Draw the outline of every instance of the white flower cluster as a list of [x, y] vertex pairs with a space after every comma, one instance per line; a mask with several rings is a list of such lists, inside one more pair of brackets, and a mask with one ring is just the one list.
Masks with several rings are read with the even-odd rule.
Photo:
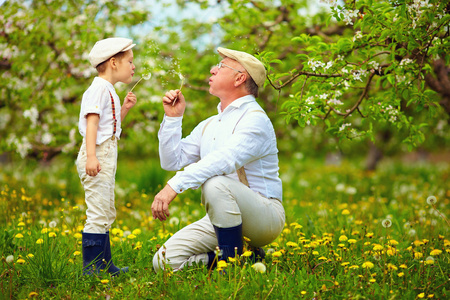
[[417, 25], [417, 23], [421, 17], [423, 12], [424, 12], [423, 8], [431, 8], [434, 6], [431, 4], [429, 4], [429, 0], [414, 0], [412, 4], [408, 5], [407, 6], [408, 12], [411, 14], [412, 18], [412, 28], [415, 29]]
[[403, 58], [399, 65], [401, 66], [405, 66], [411, 64], [415, 63], [414, 62], [413, 60], [408, 58], [404, 58], [404, 60]]
[[345, 104], [341, 101], [335, 98], [331, 99], [326, 103], [331, 104], [338, 105], [342, 105]]
[[32, 128], [36, 127], [37, 122], [39, 115], [39, 114], [38, 110], [34, 107], [33, 107], [28, 110], [24, 111], [23, 116], [30, 119], [32, 124]]
[[372, 69], [377, 70], [380, 72], [381, 72], [381, 68], [379, 63], [375, 61], [370, 61], [368, 64]]
[[355, 36], [353, 38], [353, 42], [355, 42], [357, 40], [362, 38], [363, 36], [361, 31], [357, 31], [355, 34]]
[[328, 4], [328, 5], [336, 7], [337, 5], [337, 0], [320, 0], [320, 3]]
[[388, 121], [392, 123], [393, 123], [397, 120], [398, 112], [395, 108], [390, 105], [386, 107], [381, 111], [383, 111], [388, 114]]
[[353, 23], [352, 18], [356, 18], [358, 16], [359, 10], [345, 10], [345, 8], [342, 12], [344, 16], [343, 20], [346, 24], [347, 25], [353, 25]]
[[368, 72], [367, 70], [362, 69], [360, 70], [354, 70], [353, 73], [353, 78], [355, 81], [358, 80], [362, 82], [362, 78], [360, 77], [364, 77], [367, 76]]
[[8, 146], [11, 146], [13, 144], [16, 146], [16, 150], [22, 158], [25, 158], [28, 153], [28, 152], [32, 147], [31, 143], [29, 142], [27, 137], [23, 137], [20, 139], [18, 139], [14, 134], [8, 138], [7, 142]]
[[322, 68], [325, 67], [325, 63], [318, 61], [316, 61], [312, 59], [311, 58], [308, 62], [308, 66], [314, 71], [318, 68]]
[[345, 123], [341, 125], [339, 129], [339, 131], [342, 131], [346, 129], [344, 128], [351, 126], [351, 123]]

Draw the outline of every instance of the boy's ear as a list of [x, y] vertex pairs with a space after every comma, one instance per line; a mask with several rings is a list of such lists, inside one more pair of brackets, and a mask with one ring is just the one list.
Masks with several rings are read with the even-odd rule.
[[114, 57], [113, 57], [109, 59], [109, 62], [108, 62], [112, 69], [115, 69], [117, 65], [117, 59]]

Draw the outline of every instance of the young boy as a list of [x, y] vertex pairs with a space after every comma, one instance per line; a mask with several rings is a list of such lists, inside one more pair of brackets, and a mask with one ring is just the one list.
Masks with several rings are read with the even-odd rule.
[[84, 138], [76, 162], [78, 173], [85, 192], [86, 212], [87, 218], [82, 235], [83, 269], [83, 274], [91, 274], [103, 269], [114, 275], [128, 271], [128, 267], [120, 269], [113, 264], [111, 256], [109, 230], [116, 217], [114, 198], [115, 175], [117, 166], [117, 143], [121, 133], [121, 122], [136, 102], [136, 96], [130, 92], [125, 98], [122, 106], [113, 86], [116, 82], [131, 83], [134, 74], [133, 53], [132, 49], [135, 45], [130, 39], [122, 38], [108, 38], [97, 42], [89, 54], [89, 60], [92, 66], [97, 69], [98, 75], [83, 95], [79, 120], [79, 131]]

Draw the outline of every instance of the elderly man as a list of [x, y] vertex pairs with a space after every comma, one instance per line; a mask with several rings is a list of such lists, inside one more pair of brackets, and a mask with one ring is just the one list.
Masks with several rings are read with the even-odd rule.
[[[263, 256], [264, 252], [259, 248], [274, 241], [282, 231], [285, 220], [285, 214], [282, 202], [282, 183], [278, 175], [278, 159], [275, 133], [270, 120], [255, 99], [258, 95], [258, 90], [265, 82], [266, 72], [263, 64], [253, 56], [244, 52], [218, 47], [217, 51], [223, 59], [210, 70], [209, 92], [220, 99], [217, 114], [199, 123], [187, 137], [181, 138], [182, 118], [186, 105], [185, 98], [179, 90], [168, 91], [163, 98], [165, 114], [159, 133], [159, 145], [161, 165], [166, 170], [179, 171], [155, 197], [151, 207], [154, 219], [165, 220], [169, 215], [168, 206], [175, 197], [187, 189], [202, 187], [202, 202], [207, 214], [201, 219], [183, 228], [166, 241], [153, 258], [153, 266], [156, 272], [169, 266], [176, 271], [197, 262], [213, 267], [218, 260], [224, 260], [243, 253], [243, 236], [247, 237], [255, 255]], [[213, 251], [218, 247], [220, 251]]]

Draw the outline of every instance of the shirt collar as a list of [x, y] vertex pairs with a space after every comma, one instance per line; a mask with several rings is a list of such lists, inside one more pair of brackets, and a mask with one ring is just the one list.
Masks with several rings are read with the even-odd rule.
[[102, 78], [97, 76], [98, 77], [95, 77], [93, 82], [96, 84], [99, 84], [106, 85], [108, 89], [113, 91], [115, 90], [112, 84], [108, 81]]
[[[230, 107], [239, 108], [244, 104], [250, 102], [255, 101], [255, 97], [253, 95], [249, 94], [249, 95], [244, 96], [235, 100], [231, 103], [228, 106], [225, 110], [228, 110], [229, 108]], [[217, 107], [218, 111], [219, 114], [223, 113], [221, 109], [221, 104], [220, 101]]]

